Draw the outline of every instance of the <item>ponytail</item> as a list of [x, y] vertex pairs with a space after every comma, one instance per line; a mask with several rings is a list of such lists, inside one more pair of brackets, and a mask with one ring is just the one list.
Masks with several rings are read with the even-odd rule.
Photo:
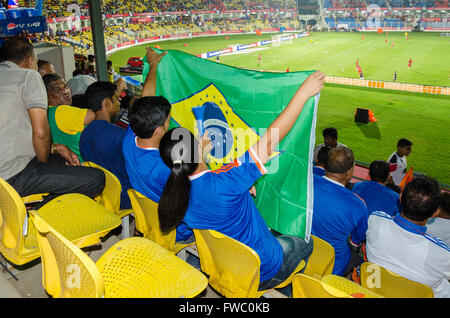
[[181, 164], [177, 164], [172, 170], [163, 192], [160, 198], [158, 209], [160, 228], [163, 233], [171, 232], [183, 219], [186, 213], [189, 204], [190, 186], [191, 186], [188, 174], [184, 172]]
[[171, 169], [171, 173], [167, 181], [159, 202], [158, 209], [160, 228], [163, 233], [169, 232], [176, 228], [184, 218], [189, 205], [190, 190], [191, 186], [189, 176], [197, 170], [198, 164], [195, 159], [197, 156], [198, 143], [195, 138], [187, 129], [181, 128], [175, 128], [167, 132], [162, 139], [160, 143], [160, 155], [165, 164]]

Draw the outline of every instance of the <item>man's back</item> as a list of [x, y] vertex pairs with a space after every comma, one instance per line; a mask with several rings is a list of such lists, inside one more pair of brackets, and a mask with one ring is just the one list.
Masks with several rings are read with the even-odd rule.
[[333, 246], [335, 250], [335, 262], [333, 274], [342, 275], [350, 259], [350, 249], [347, 243], [349, 235], [354, 244], [358, 245], [364, 240], [367, 227], [367, 220], [368, 214], [366, 206], [362, 200], [349, 190], [333, 181], [325, 176], [322, 177], [314, 175], [314, 208], [312, 226], [312, 234], [322, 238]]
[[142, 148], [137, 145], [136, 141], [136, 137], [131, 128], [128, 128], [123, 140], [123, 151], [125, 159], [125, 163], [131, 185], [134, 189], [155, 202], [159, 202], [160, 197], [163, 191], [168, 178], [169, 178], [171, 171], [164, 163], [161, 158], [158, 149], [154, 148]]
[[33, 146], [32, 137], [32, 128], [30, 118], [27, 111], [32, 108], [47, 108], [47, 96], [44, 84], [38, 72], [34, 70], [19, 68], [15, 63], [7, 62], [0, 63], [0, 95], [2, 99], [0, 106], [0, 110], [2, 114], [0, 117], [0, 133], [1, 137], [0, 146], [0, 177], [6, 180], [23, 170], [28, 163], [36, 156]]
[[363, 182], [358, 182], [353, 185], [352, 191], [364, 200], [367, 206], [369, 212], [376, 211], [382, 211], [392, 216], [400, 212], [400, 207], [399, 196], [397, 193], [385, 186], [373, 181], [367, 181]]
[[127, 190], [131, 187], [125, 165], [125, 161], [122, 149], [122, 144], [126, 131], [126, 130], [113, 125], [104, 120], [94, 120], [85, 128], [81, 134], [80, 141], [80, 154], [84, 161], [90, 161], [95, 163], [108, 170], [118, 178], [122, 186], [121, 201], [120, 209], [127, 209], [131, 208], [131, 203], [127, 193]]
[[373, 212], [369, 215], [366, 247], [367, 257], [369, 261], [379, 265], [395, 273], [404, 277], [430, 286], [433, 290], [436, 297], [450, 297], [450, 284], [447, 279], [450, 279], [450, 249], [440, 240], [430, 235], [426, 234], [426, 227], [415, 224], [400, 215], [392, 217], [385, 213], [381, 212]]

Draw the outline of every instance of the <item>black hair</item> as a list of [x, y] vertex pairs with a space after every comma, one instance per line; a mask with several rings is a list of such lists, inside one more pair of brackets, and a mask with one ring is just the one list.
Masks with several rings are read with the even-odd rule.
[[354, 156], [353, 152], [350, 148], [344, 147], [336, 147], [329, 150], [328, 155], [327, 161], [325, 167], [325, 171], [333, 173], [344, 173], [353, 167], [354, 163]]
[[332, 137], [333, 139], [337, 139], [338, 135], [338, 133], [336, 129], [332, 127], [328, 127], [330, 128], [325, 128], [322, 133], [323, 137]]
[[412, 146], [412, 142], [404, 138], [402, 138], [398, 141], [397, 146], [398, 147], [408, 147]]
[[88, 107], [86, 94], [78, 94], [72, 96], [72, 104], [71, 106], [79, 108], [87, 109]]
[[74, 77], [78, 75], [82, 75], [83, 73], [84, 72], [80, 69], [75, 69], [72, 74], [73, 78]]
[[382, 160], [375, 160], [370, 164], [369, 168], [369, 172], [370, 178], [372, 181], [384, 183], [387, 181], [389, 174], [390, 171], [389, 166], [387, 162]]
[[171, 105], [167, 99], [161, 96], [152, 96], [148, 97], [144, 97], [140, 98], [133, 103], [133, 105], [129, 111], [128, 118], [130, 127], [137, 136], [144, 139], [151, 138], [157, 128], [163, 126], [169, 116], [171, 108]]
[[405, 216], [414, 221], [423, 221], [431, 217], [438, 208], [440, 203], [441, 192], [439, 184], [435, 179], [422, 175], [423, 176], [414, 177], [413, 180], [406, 185], [401, 195], [402, 212], [403, 212]]
[[160, 228], [163, 233], [167, 233], [176, 228], [183, 219], [186, 213], [189, 204], [190, 190], [191, 185], [189, 176], [195, 172], [198, 166], [198, 147], [199, 143], [191, 132], [184, 128], [173, 128], [166, 133], [161, 140], [159, 149], [161, 157], [164, 163], [171, 169], [171, 173], [167, 181], [159, 202], [158, 209]]
[[44, 84], [48, 93], [49, 89], [50, 84], [54, 82], [55, 81], [62, 79], [63, 78], [59, 75], [55, 73], [51, 74], [47, 74], [42, 77]]
[[321, 164], [326, 165], [327, 159], [328, 161], [328, 153], [330, 149], [328, 147], [324, 146], [325, 147], [321, 147], [317, 154], [317, 164]]
[[103, 81], [98, 81], [93, 83], [88, 86], [85, 93], [87, 101], [87, 107], [95, 112], [96, 112], [102, 109], [102, 105], [103, 101], [107, 98], [112, 98], [117, 90], [117, 86], [111, 82]]
[[28, 39], [24, 38], [9, 38], [0, 46], [0, 60], [11, 61], [17, 64], [22, 62], [27, 58], [33, 55], [34, 49], [32, 45]]
[[107, 61], [107, 66], [110, 67], [108, 66], [112, 66], [112, 61], [110, 60]]
[[440, 209], [440, 213], [446, 216], [450, 217], [450, 193], [448, 192], [442, 192], [441, 195]]

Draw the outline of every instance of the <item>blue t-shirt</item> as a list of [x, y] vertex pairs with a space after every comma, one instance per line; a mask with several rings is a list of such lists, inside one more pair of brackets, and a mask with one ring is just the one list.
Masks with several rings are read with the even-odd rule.
[[[132, 130], [128, 128], [124, 137], [123, 144], [123, 151], [125, 159], [125, 164], [132, 188], [153, 201], [158, 203], [165, 187], [167, 181], [172, 171], [164, 163], [160, 156], [159, 149], [153, 148], [142, 148], [137, 145], [136, 140], [136, 136]], [[192, 230], [187, 229], [183, 222], [177, 228], [176, 241], [183, 241], [189, 239], [193, 234]]]
[[108, 170], [116, 176], [120, 182], [122, 187], [120, 206], [121, 209], [131, 209], [131, 203], [127, 191], [131, 186], [126, 170], [124, 156], [122, 150], [122, 142], [126, 131], [104, 120], [94, 120], [84, 129], [80, 137], [79, 147], [80, 149], [80, 154], [83, 160], [92, 162]]
[[213, 171], [204, 171], [190, 177], [191, 181], [191, 189], [189, 206], [184, 219], [188, 227], [194, 229], [211, 229], [231, 237], [250, 247], [259, 255], [261, 263], [260, 274], [260, 281], [265, 281], [272, 278], [280, 269], [283, 259], [283, 250], [277, 239], [272, 235], [248, 191], [265, 170], [265, 169], [251, 149], [245, 153], [240, 159]]
[[313, 169], [313, 174], [316, 175], [320, 176], [324, 176], [326, 172], [324, 168], [318, 166], [314, 166]]
[[362, 182], [358, 182], [353, 185], [352, 191], [359, 196], [364, 200], [367, 206], [369, 212], [378, 211], [382, 211], [392, 216], [393, 216], [401, 212], [401, 205], [399, 199], [399, 194], [385, 186], [373, 181], [366, 181]]
[[346, 268], [350, 260], [351, 252], [347, 242], [349, 237], [351, 238], [351, 243], [356, 246], [360, 244], [365, 238], [367, 227], [367, 222], [369, 214], [364, 201], [351, 191], [327, 178], [314, 175], [314, 197], [313, 216], [311, 233], [316, 236], [328, 242], [334, 247], [335, 253], [335, 262], [332, 274], [343, 275]]

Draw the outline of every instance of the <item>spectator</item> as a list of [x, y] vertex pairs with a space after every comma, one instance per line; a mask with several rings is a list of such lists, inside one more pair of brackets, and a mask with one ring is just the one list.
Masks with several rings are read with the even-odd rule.
[[[248, 191], [252, 186], [266, 171], [264, 166], [277, 145], [289, 132], [302, 110], [304, 101], [320, 92], [323, 86], [325, 75], [320, 72], [315, 72], [306, 79], [282, 113], [274, 120], [263, 137], [238, 160], [215, 171], [209, 171], [203, 158], [211, 149], [211, 143], [205, 134], [200, 142], [185, 128], [172, 129], [162, 139], [160, 145], [161, 157], [171, 173], [159, 202], [158, 212], [161, 230], [166, 232], [183, 223], [190, 229], [209, 229], [216, 230], [239, 241], [253, 249], [261, 259], [259, 290], [269, 289], [278, 285], [291, 275], [302, 259], [307, 260], [312, 250], [312, 241], [307, 243], [299, 237], [284, 235], [275, 236], [269, 230]], [[279, 132], [279, 139], [267, 138], [272, 134], [274, 129]]]
[[[117, 85], [120, 96], [122, 97], [121, 108], [115, 119], [113, 121], [116, 125], [123, 128], [127, 128], [129, 124], [128, 117], [128, 111], [131, 106], [138, 97], [127, 90], [127, 86], [125, 80], [117, 74], [114, 79], [115, 84]], [[142, 93], [142, 97], [149, 96], [155, 96], [156, 86], [156, 73], [157, 67], [160, 61], [167, 52], [164, 52], [160, 54], [156, 53], [152, 48], [146, 48], [147, 52], [146, 57], [148, 62], [150, 66], [150, 70], [148, 75], [144, 83]]]
[[88, 107], [95, 112], [95, 119], [82, 131], [80, 139], [80, 152], [83, 160], [92, 162], [112, 172], [119, 180], [122, 186], [121, 200], [120, 209], [131, 209], [131, 203], [126, 191], [131, 187], [125, 165], [125, 161], [122, 149], [122, 144], [126, 131], [123, 129], [111, 124], [111, 122], [119, 110], [120, 103], [116, 85], [109, 82], [97, 82], [90, 85], [86, 92], [86, 96], [88, 103]]
[[351, 250], [348, 244], [348, 238], [350, 237], [350, 244], [357, 247], [364, 241], [367, 228], [367, 223], [368, 213], [367, 208], [363, 200], [345, 187], [346, 183], [352, 178], [354, 165], [354, 158], [353, 151], [346, 147], [336, 147], [329, 150], [326, 168], [326, 173], [324, 177], [314, 176], [314, 198], [312, 228], [312, 234], [318, 236], [332, 245], [335, 251], [335, 262], [332, 274], [345, 276], [356, 266], [362, 261], [361, 257], [356, 253]]
[[427, 233], [428, 233], [439, 238], [446, 243], [447, 246], [450, 246], [450, 192], [441, 192], [441, 200], [439, 208], [437, 217], [430, 219], [427, 224]]
[[325, 168], [328, 156], [329, 148], [327, 147], [322, 147], [318, 152], [317, 157], [316, 166], [314, 166], [313, 171], [314, 174], [320, 176], [324, 176], [325, 174]]
[[111, 60], [109, 60], [108, 59], [107, 64], [108, 79], [110, 82], [114, 82], [114, 78], [113, 80], [115, 73], [115, 71]]
[[55, 70], [53, 64], [48, 61], [44, 60], [38, 60], [38, 64], [37, 62], [38, 67], [38, 71], [42, 77], [47, 74], [54, 74], [55, 72]]
[[437, 216], [440, 199], [440, 188], [437, 181], [426, 176], [415, 177], [415, 178], [406, 185], [400, 197], [402, 205], [401, 213], [393, 217], [383, 212], [373, 212], [369, 215], [366, 248], [368, 261], [379, 265], [397, 274], [414, 281], [430, 286], [436, 298], [444, 297], [450, 298], [450, 248], [439, 239], [427, 234], [426, 224], [429, 218]]
[[325, 142], [315, 147], [314, 152], [314, 161], [317, 162], [317, 158], [318, 152], [321, 148], [326, 146], [330, 149], [331, 149], [338, 146], [341, 147], [345, 147], [347, 146], [338, 142], [337, 141], [338, 137], [338, 133], [336, 129], [332, 127], [328, 127], [330, 128], [325, 128], [322, 133]]
[[80, 157], [79, 146], [79, 141], [81, 133], [85, 127], [87, 125], [95, 118], [95, 114], [92, 110], [75, 107], [70, 106], [72, 102], [72, 96], [67, 84], [66, 81], [56, 74], [48, 74], [43, 77], [44, 84], [47, 90], [48, 100], [48, 119], [52, 136], [55, 142], [63, 144], [68, 147]]
[[387, 162], [379, 160], [376, 160], [371, 163], [369, 167], [369, 173], [370, 181], [358, 182], [354, 184], [352, 191], [363, 199], [367, 206], [369, 212], [378, 211], [382, 211], [392, 216], [400, 212], [401, 208], [399, 198], [399, 194], [385, 186], [389, 177], [389, 166]]
[[88, 75], [79, 74], [74, 72], [76, 75], [70, 79], [67, 83], [70, 89], [72, 95], [75, 95], [84, 94], [88, 86], [95, 82], [96, 81], [92, 76]]
[[389, 166], [390, 170], [390, 174], [392, 178], [393, 183], [398, 186], [400, 184], [406, 173], [407, 163], [406, 157], [411, 153], [412, 146], [412, 142], [403, 138], [398, 141], [397, 146], [397, 151], [391, 154], [391, 155], [388, 159]]
[[56, 196], [67, 193], [81, 193], [91, 197], [98, 195], [104, 189], [105, 177], [101, 170], [84, 167], [75, 167], [70, 165], [79, 165], [79, 160], [73, 152], [62, 144], [52, 144], [52, 139], [47, 118], [47, 96], [41, 76], [37, 71], [37, 56], [31, 44], [25, 39], [12, 38], [5, 41], [0, 49], [1, 58], [4, 62], [0, 63], [0, 96], [2, 96], [0, 123], [1, 140], [0, 145], [0, 177], [5, 180], [22, 196], [41, 193], [50, 193], [36, 208], [40, 207]]

